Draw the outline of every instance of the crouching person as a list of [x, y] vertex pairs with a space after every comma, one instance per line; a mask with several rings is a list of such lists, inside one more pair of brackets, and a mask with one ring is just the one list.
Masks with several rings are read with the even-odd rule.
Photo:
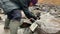
[[[35, 19], [36, 21], [37, 17], [35, 16], [28, 10], [29, 4], [31, 1], [29, 0], [15, 0], [17, 1], [13, 0], [2, 0], [4, 1], [1, 0], [2, 3], [1, 4], [3, 9], [7, 15], [8, 17], [7, 16], [8, 20], [6, 21], [10, 21], [10, 25], [9, 23], [10, 27], [10, 34], [17, 34], [17, 30], [19, 25], [21, 25], [20, 21], [21, 19], [21, 14], [20, 10], [24, 10], [23, 11], [27, 17], [28, 18], [30, 19], [31, 18]], [[29, 20], [32, 22], [35, 22], [31, 20]], [[12, 3], [12, 1], [13, 1], [13, 2]], [[34, 4], [35, 4], [35, 3], [34, 2]]]
[[[38, 18], [34, 15], [28, 10], [29, 4], [32, 0], [30, 1], [30, 0], [17, 0], [18, 2], [15, 2], [19, 4], [18, 6], [20, 7], [20, 10], [23, 10], [24, 13], [28, 19], [33, 18], [35, 20]], [[21, 25], [22, 23], [20, 22], [20, 25], [19, 22], [21, 18], [21, 16], [16, 20], [16, 18], [15, 17], [18, 17], [16, 16], [12, 18], [11, 23], [10, 23], [11, 25], [10, 25], [10, 34], [17, 34], [18, 26]], [[31, 22], [35, 22], [32, 19], [30, 20]], [[30, 32], [29, 33], [28, 32], [26, 32], [24, 34], [27, 34], [27, 33], [30, 34]], [[21, 15], [19, 14], [19, 11], [17, 15]], [[15, 14], [12, 14], [14, 16], [17, 12]], [[14, 9], [13, 12], [15, 12]], [[29, 28], [26, 29], [29, 30]], [[19, 2], [19, 3], [18, 3]], [[34, 5], [34, 4], [33, 5]], [[18, 21], [17, 20], [18, 20]], [[16, 24], [16, 25], [15, 25]]]

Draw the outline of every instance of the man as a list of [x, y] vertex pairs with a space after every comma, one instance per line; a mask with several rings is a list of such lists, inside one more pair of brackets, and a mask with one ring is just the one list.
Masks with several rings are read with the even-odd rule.
[[[5, 4], [8, 4], [7, 8], [6, 7], [3, 7], [6, 8], [7, 10], [5, 10], [5, 13], [7, 13], [9, 9], [10, 10], [12, 8], [12, 9], [14, 8], [16, 9], [15, 7], [17, 7], [17, 8], [21, 8], [20, 10], [22, 9], [23, 10], [21, 7], [23, 7], [23, 6], [27, 7], [26, 9], [28, 9], [28, 6], [31, 6], [34, 5], [37, 1], [34, 2], [34, 3], [32, 3], [34, 0], [32, 2], [29, 0], [29, 2], [28, 1], [25, 1], [28, 2], [26, 6], [22, 1], [23, 6], [20, 7], [21, 4], [20, 3], [19, 4], [17, 0], [11, 0], [12, 2], [10, 2], [10, 4], [8, 4], [6, 1]], [[9, 23], [8, 22], [10, 22], [10, 19], [8, 19], [8, 18], [5, 20], [5, 26], [4, 29], [9, 29]], [[24, 12], [29, 19], [31, 17], [31, 13], [30, 13], [30, 16], [28, 15], [29, 14], [29, 11], [26, 12], [24, 8]], [[4, 2], [3, 2], [3, 5], [4, 5]], [[14, 2], [13, 4], [12, 2]], [[19, 7], [17, 5], [19, 5]], [[8, 6], [10, 7], [8, 8]], [[10, 6], [12, 6], [11, 8]], [[17, 4], [14, 4], [17, 3]], [[31, 3], [29, 4], [29, 3]], [[10, 4], [12, 4], [10, 5]], [[21, 0], [20, 0], [21, 1]], [[28, 14], [27, 13], [28, 13]]]
[[[11, 21], [10, 24], [10, 33], [13, 34], [17, 34], [17, 29], [20, 24], [21, 26], [21, 23], [19, 23], [21, 19], [21, 14], [20, 10], [23, 10], [24, 12], [27, 17], [27, 18], [31, 19], [29, 18], [34, 18], [36, 21], [37, 18], [33, 15], [32, 14], [28, 9], [29, 5], [31, 1], [29, 0], [0, 0], [2, 5], [3, 10], [4, 10], [8, 17], [8, 20], [6, 21]], [[31, 21], [33, 22], [32, 19]], [[35, 2], [34, 1], [34, 3], [35, 3]]]
[[[24, 13], [25, 13], [26, 16], [27, 16], [27, 18], [31, 19], [30, 18], [34, 18], [35, 20], [38, 19], [34, 15], [32, 15], [32, 13], [28, 9], [30, 1], [29, 0], [18, 0], [18, 2], [15, 1], [15, 3], [19, 3], [17, 4], [20, 7], [20, 10], [23, 10]], [[17, 34], [18, 26], [22, 23], [20, 22], [20, 24], [18, 23], [17, 25], [15, 25], [16, 23], [12, 23], [12, 22], [10, 23], [11, 25], [10, 25], [10, 31], [11, 31], [11, 34]], [[32, 21], [33, 22], [33, 21]], [[18, 24], [19, 24], [19, 25]], [[14, 25], [14, 26], [13, 25]], [[12, 28], [13, 27], [13, 28]], [[29, 34], [30, 34], [30, 33]]]

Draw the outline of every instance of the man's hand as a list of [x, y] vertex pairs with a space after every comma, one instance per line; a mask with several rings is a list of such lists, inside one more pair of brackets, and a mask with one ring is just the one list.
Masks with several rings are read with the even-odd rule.
[[33, 23], [36, 21], [32, 18], [30, 18], [30, 21]]

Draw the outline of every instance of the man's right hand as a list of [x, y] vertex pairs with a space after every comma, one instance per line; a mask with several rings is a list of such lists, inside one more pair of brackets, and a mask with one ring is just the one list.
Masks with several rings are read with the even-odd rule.
[[32, 18], [30, 18], [30, 21], [33, 23], [36, 21]]

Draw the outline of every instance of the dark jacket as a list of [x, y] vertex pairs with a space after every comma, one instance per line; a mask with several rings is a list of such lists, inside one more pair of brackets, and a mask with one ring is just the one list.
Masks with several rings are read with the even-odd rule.
[[[29, 4], [31, 0], [0, 0], [0, 3], [4, 11], [4, 12], [10, 14], [8, 13], [15, 9], [19, 9], [24, 11], [24, 12], [27, 17], [27, 18], [31, 19], [29, 18], [34, 18], [36, 21], [36, 17], [30, 12], [28, 8], [29, 6]], [[14, 12], [15, 12], [15, 11], [14, 10]], [[10, 15], [9, 14], [9, 16], [10, 16]]]
[[4, 11], [6, 13], [10, 12], [11, 10], [19, 8], [17, 5], [9, 0], [0, 0], [0, 5], [1, 7]]
[[20, 7], [29, 7], [29, 4], [31, 0], [10, 0], [15, 3]]
[[15, 3], [19, 6], [20, 10], [23, 10], [24, 14], [25, 12], [26, 17], [30, 19], [30, 18], [34, 18], [36, 21], [37, 18], [30, 12], [28, 8], [30, 3], [32, 0], [10, 0]]

